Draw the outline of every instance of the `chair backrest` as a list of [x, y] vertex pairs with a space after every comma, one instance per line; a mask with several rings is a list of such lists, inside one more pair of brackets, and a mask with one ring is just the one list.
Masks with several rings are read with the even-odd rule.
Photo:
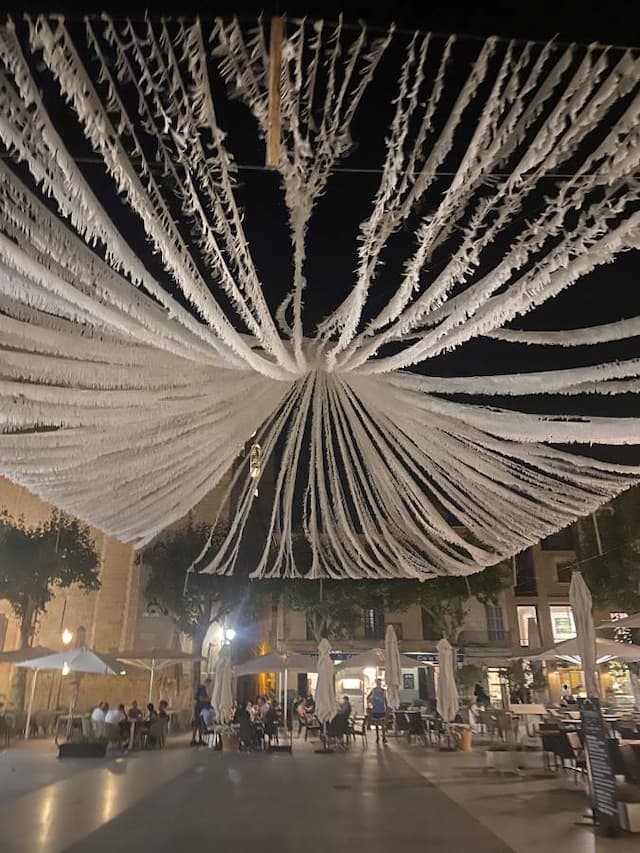
[[582, 750], [582, 743], [580, 737], [577, 732], [566, 732], [566, 737], [574, 752], [578, 752]]
[[348, 716], [343, 714], [338, 714], [329, 722], [327, 729], [327, 734], [332, 737], [341, 737], [346, 733], [349, 720]]

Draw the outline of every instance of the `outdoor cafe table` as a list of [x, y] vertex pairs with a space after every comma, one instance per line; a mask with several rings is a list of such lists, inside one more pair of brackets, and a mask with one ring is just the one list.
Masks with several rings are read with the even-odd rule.
[[56, 718], [54, 743], [58, 745], [60, 730], [60, 723], [63, 722], [67, 724], [67, 729], [71, 730], [77, 721], [82, 729], [83, 720], [90, 721], [90, 714], [61, 714]]

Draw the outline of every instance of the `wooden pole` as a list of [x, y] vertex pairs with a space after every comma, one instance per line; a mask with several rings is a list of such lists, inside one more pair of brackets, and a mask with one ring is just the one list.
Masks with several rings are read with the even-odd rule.
[[266, 167], [272, 169], [277, 169], [280, 163], [281, 145], [281, 82], [282, 46], [284, 31], [284, 19], [280, 17], [272, 17], [270, 25], [269, 74], [267, 143], [266, 154]]

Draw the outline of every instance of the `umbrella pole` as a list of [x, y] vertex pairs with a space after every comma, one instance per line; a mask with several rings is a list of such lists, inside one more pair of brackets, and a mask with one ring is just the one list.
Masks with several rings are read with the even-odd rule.
[[30, 726], [35, 693], [36, 682], [39, 669], [34, 669], [31, 687], [30, 696], [26, 720], [25, 727], [24, 738], [25, 740], [29, 738]]
[[152, 695], [154, 682], [155, 668], [155, 661], [156, 660], [152, 659], [150, 674], [149, 688], [148, 703], [152, 703]]
[[288, 697], [287, 693], [288, 685], [288, 669], [284, 669], [284, 691], [283, 714], [284, 726], [286, 735], [287, 729], [287, 723], [288, 701]]

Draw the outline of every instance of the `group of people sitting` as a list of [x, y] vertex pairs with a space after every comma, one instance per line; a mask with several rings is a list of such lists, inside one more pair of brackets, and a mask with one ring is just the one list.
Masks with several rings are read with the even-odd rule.
[[239, 739], [242, 747], [248, 749], [257, 749], [262, 747], [266, 738], [270, 744], [278, 739], [278, 728], [280, 716], [280, 707], [277, 702], [268, 700], [265, 696], [258, 696], [255, 702], [249, 700], [242, 703], [235, 708], [233, 719], [233, 723], [238, 726]]
[[127, 711], [124, 704], [120, 704], [116, 707], [110, 708], [106, 701], [100, 702], [93, 710], [91, 714], [91, 723], [93, 731], [96, 736], [103, 737], [109, 733], [107, 726], [117, 726], [120, 733], [120, 740], [124, 748], [128, 747], [131, 734], [131, 727], [132, 723], [136, 725], [139, 731], [148, 730], [155, 721], [161, 719], [169, 720], [168, 705], [167, 700], [161, 700], [157, 710], [153, 703], [148, 703], [145, 712], [140, 708], [137, 701], [133, 700]]

